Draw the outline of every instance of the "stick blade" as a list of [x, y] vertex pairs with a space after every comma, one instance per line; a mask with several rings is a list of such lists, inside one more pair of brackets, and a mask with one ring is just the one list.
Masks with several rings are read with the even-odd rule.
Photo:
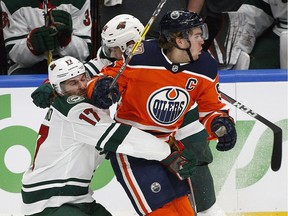
[[280, 169], [282, 160], [282, 129], [262, 116], [257, 113], [239, 102], [234, 99], [226, 94], [222, 92], [221, 93], [221, 97], [225, 100], [230, 103], [237, 108], [256, 119], [264, 124], [273, 131], [273, 147], [271, 159], [271, 169], [276, 172]]
[[280, 127], [276, 127], [278, 128], [273, 129], [274, 137], [273, 146], [271, 162], [271, 169], [276, 172], [277, 171], [280, 169], [282, 160], [282, 129]]

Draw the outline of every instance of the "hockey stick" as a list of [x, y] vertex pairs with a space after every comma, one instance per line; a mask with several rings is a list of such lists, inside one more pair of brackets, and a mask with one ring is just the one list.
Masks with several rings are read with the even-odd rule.
[[187, 180], [189, 187], [190, 191], [190, 195], [188, 195], [189, 200], [192, 207], [194, 211], [194, 216], [197, 216], [197, 211], [195, 199], [193, 189], [192, 183], [190, 178], [187, 178]]
[[156, 18], [159, 14], [161, 10], [166, 2], [166, 0], [161, 0], [160, 2], [153, 13], [150, 19], [144, 28], [143, 33], [142, 31], [141, 36], [139, 40], [133, 46], [131, 51], [125, 60], [123, 64], [119, 70], [112, 83], [111, 84], [110, 88], [112, 88], [115, 84], [132, 58], [134, 54], [143, 40], [150, 28]]
[[[48, 9], [49, 11], [48, 4], [48, 0], [44, 0], [43, 8], [44, 12], [45, 26], [48, 27], [49, 25], [49, 20]], [[50, 50], [48, 51], [47, 52], [47, 64], [49, 65], [52, 61], [52, 51]]]
[[273, 123], [268, 120], [249, 108], [232, 98], [226, 94], [222, 92], [221, 93], [221, 97], [234, 106], [249, 115], [261, 122], [271, 129], [273, 132], [273, 147], [271, 161], [271, 167], [273, 171], [277, 171], [279, 170], [281, 166], [282, 154], [282, 129]]
[[91, 32], [92, 50], [92, 58], [96, 58], [96, 54], [101, 40], [100, 35], [101, 32], [100, 27], [100, 2], [103, 2], [100, 0], [91, 0], [91, 6], [90, 4], [91, 10], [90, 8], [91, 12], [92, 25]]

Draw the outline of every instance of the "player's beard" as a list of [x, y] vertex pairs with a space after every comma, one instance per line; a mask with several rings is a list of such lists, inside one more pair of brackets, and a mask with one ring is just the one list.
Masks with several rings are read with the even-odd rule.
[[85, 89], [84, 91], [80, 91], [79, 93], [79, 97], [80, 96], [87, 98], [87, 93]]

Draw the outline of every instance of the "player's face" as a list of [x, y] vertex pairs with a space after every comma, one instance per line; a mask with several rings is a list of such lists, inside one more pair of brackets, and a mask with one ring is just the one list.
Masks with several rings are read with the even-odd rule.
[[75, 95], [79, 96], [86, 97], [86, 89], [88, 81], [86, 74], [84, 73], [72, 78], [65, 81], [61, 83], [61, 87], [64, 93], [64, 95], [71, 96], [71, 95]]
[[[123, 53], [121, 49], [118, 47], [111, 47], [113, 48], [108, 48], [109, 50], [109, 54], [110, 52], [109, 56], [118, 60], [121, 60], [122, 58]], [[134, 43], [135, 42], [131, 41], [126, 44], [127, 48], [124, 52], [128, 51], [129, 53], [132, 50]]]
[[200, 27], [195, 27], [197, 28], [193, 28], [189, 33], [188, 40], [189, 40], [191, 44], [190, 51], [194, 61], [198, 59], [200, 54], [201, 54], [202, 48], [203, 43], [204, 45], [204, 41], [202, 35], [202, 31]]
[[114, 47], [110, 48], [110, 57], [114, 58], [118, 60], [122, 59], [122, 54], [123, 54], [120, 48], [118, 47]]

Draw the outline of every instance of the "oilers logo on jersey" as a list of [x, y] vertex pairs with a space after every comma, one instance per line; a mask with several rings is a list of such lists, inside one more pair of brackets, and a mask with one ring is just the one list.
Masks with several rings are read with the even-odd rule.
[[167, 86], [165, 87], [157, 90], [152, 93], [147, 102], [147, 111], [149, 115], [154, 122], [161, 125], [165, 125], [166, 126], [171, 125], [177, 121], [183, 113], [185, 110], [189, 102], [190, 98], [189, 94], [183, 89], [178, 87], [172, 86]]

